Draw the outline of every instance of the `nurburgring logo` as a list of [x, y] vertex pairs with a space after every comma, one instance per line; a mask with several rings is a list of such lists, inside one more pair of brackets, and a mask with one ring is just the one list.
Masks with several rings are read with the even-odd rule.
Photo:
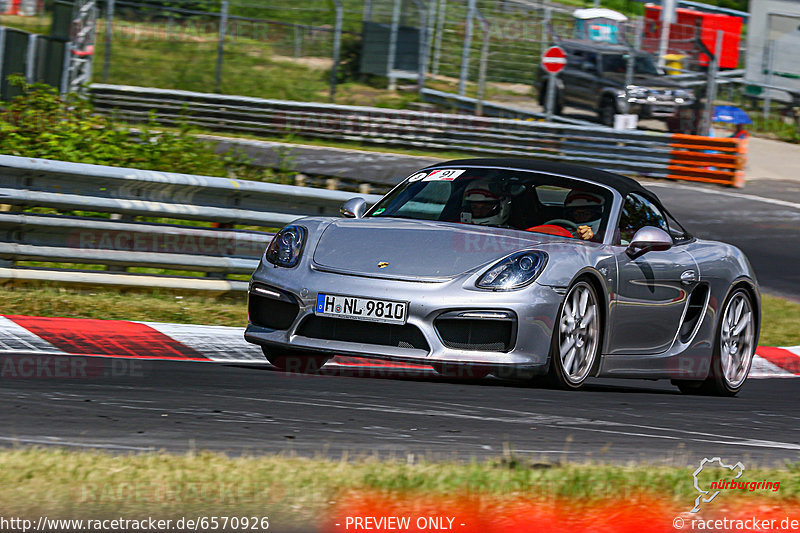
[[[692, 474], [694, 487], [699, 493], [690, 512], [695, 513], [699, 512], [701, 503], [709, 503], [717, 497], [722, 490], [747, 490], [751, 492], [757, 490], [769, 490], [774, 492], [780, 489], [780, 481], [769, 481], [765, 479], [761, 481], [738, 481], [743, 475], [745, 468], [741, 461], [731, 465], [724, 463], [720, 457], [714, 457], [712, 458], [703, 458], [698, 467]], [[709, 464], [728, 470], [732, 473], [736, 471], [736, 475], [730, 479], [722, 478], [714, 481], [709, 484], [708, 490], [704, 490], [700, 485], [699, 475], [706, 469]]]

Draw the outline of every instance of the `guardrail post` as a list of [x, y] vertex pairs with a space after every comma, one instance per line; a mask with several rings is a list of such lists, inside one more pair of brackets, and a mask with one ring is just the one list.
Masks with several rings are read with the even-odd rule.
[[488, 56], [490, 40], [490, 27], [489, 23], [478, 10], [477, 15], [482, 27], [482, 40], [479, 70], [478, 90], [476, 98], [476, 115], [481, 116], [483, 112], [483, 100], [485, 92], [486, 80], [486, 73], [488, 61]]
[[401, 0], [394, 0], [390, 36], [389, 50], [387, 56], [387, 64], [386, 69], [389, 82], [389, 90], [394, 91], [396, 88], [396, 80], [393, 74], [395, 62], [399, 21], [401, 5]]
[[551, 38], [549, 30], [549, 26], [552, 18], [552, 8], [548, 5], [547, 1], [543, 6], [542, 33], [541, 31], [542, 52], [550, 42]]
[[371, 21], [372, 15], [372, 0], [365, 0], [364, 2], [362, 18], [363, 22], [367, 22]]
[[468, 75], [469, 60], [472, 36], [472, 28], [476, 7], [476, 0], [468, 0], [468, 9], [465, 24], [465, 35], [462, 47], [462, 56], [459, 81], [458, 92], [459, 96], [464, 96], [466, 91], [466, 86]]
[[557, 81], [557, 74], [553, 73], [548, 73], [548, 79], [546, 91], [546, 121], [552, 121], [554, 113], [555, 88]]
[[[428, 10], [425, 3], [421, 0], [413, 0], [419, 9], [419, 42], [418, 65], [418, 90], [421, 91], [424, 87], [427, 64], [427, 16]], [[433, 3], [435, 0], [431, 0]]]
[[25, 76], [28, 83], [35, 83], [35, 63], [38, 35], [31, 33], [28, 37], [28, 44], [26, 56], [26, 69]]
[[67, 94], [69, 86], [70, 68], [70, 60], [72, 52], [72, 42], [66, 42], [64, 48], [64, 53], [61, 76], [59, 91], [61, 95]]
[[337, 69], [339, 61], [342, 29], [343, 10], [341, 0], [333, 0], [335, 7], [335, 23], [333, 49], [333, 62], [331, 70], [330, 85], [330, 101], [334, 102], [337, 80]]
[[225, 38], [227, 30], [228, 14], [228, 0], [221, 0], [221, 10], [219, 28], [219, 35], [216, 66], [215, 77], [215, 92], [219, 93], [221, 89], [221, 83], [223, 60]]
[[[767, 65], [767, 77], [766, 81], [767, 85], [772, 85], [773, 81], [775, 42], [773, 39], [768, 42], [766, 53]], [[765, 121], [769, 118], [771, 102], [770, 91], [771, 89], [767, 88], [764, 94], [763, 106], [762, 110], [763, 114], [763, 120]]]
[[112, 38], [114, 14], [115, 0], [107, 0], [107, 13], [105, 33], [105, 43], [103, 71], [103, 81], [108, 82], [112, 49]]
[[[0, 25], [0, 80], [4, 79], [5, 75], [4, 68], [5, 38], [6, 34], [6, 29]], [[0, 94], [0, 99], [2, 96]]]
[[668, 52], [670, 31], [670, 27], [674, 19], [675, 15], [676, 0], [665, 0], [662, 2], [661, 23], [661, 31], [659, 41], [659, 48], [657, 62], [658, 68], [664, 68], [666, 61], [665, 56]]
[[632, 84], [635, 77], [635, 68], [636, 52], [641, 48], [641, 28], [638, 20], [634, 22], [634, 43], [633, 47], [628, 46], [628, 57], [625, 82], [625, 97], [623, 102], [622, 113], [627, 115], [629, 111], [629, 105], [628, 98], [629, 88]]
[[298, 25], [293, 26], [294, 44], [294, 57], [298, 59], [301, 55], [301, 38], [302, 38], [300, 26]]
[[442, 39], [446, 14], [446, 10], [447, 0], [440, 0], [439, 5], [439, 9], [436, 32], [436, 35], [434, 47], [434, 55], [432, 73], [438, 76], [441, 53]]
[[721, 51], [723, 34], [722, 30], [717, 30], [716, 36], [715, 47], [712, 54], [709, 54], [708, 83], [706, 93], [706, 104], [699, 134], [708, 136], [712, 125], [713, 111], [717, 93], [717, 86], [716, 79]]

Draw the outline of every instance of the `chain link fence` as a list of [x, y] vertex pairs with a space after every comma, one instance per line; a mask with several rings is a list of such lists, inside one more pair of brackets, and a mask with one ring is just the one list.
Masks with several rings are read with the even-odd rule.
[[[541, 55], [548, 46], [576, 36], [574, 9], [541, 0], [305, 0], [270, 0], [266, 4], [255, 0], [100, 0], [93, 80], [102, 82], [306, 101], [333, 99], [338, 83], [357, 80], [380, 86], [387, 78], [390, 89], [402, 84], [428, 88], [507, 105], [531, 105], [526, 110], [540, 111], [537, 105]], [[664, 58], [661, 63], [670, 74], [694, 73], [694, 91], [715, 96], [710, 76], [696, 72], [711, 69], [710, 55], [715, 55], [721, 72], [745, 64], [745, 48], [740, 24], [726, 25], [707, 17], [680, 12], [669, 28], [669, 40], [661, 39], [660, 6], [642, 6], [642, 15], [620, 23], [615, 39]], [[800, 73], [794, 52], [799, 42], [798, 17], [770, 18], [767, 25], [758, 31], [766, 36], [756, 43], [748, 31], [747, 76], [719, 79], [718, 103], [731, 103], [757, 110], [763, 126], [779, 120], [796, 126], [800, 104]], [[344, 102], [374, 105], [377, 97], [365, 90]], [[796, 94], [777, 91], [769, 87], [797, 84]], [[32, 0], [1, 0], [6, 6], [23, 4]]]

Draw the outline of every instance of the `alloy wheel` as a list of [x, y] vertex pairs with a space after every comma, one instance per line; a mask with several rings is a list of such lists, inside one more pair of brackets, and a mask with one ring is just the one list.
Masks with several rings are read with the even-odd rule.
[[568, 293], [563, 306], [559, 322], [559, 330], [558, 355], [563, 378], [573, 385], [578, 385], [586, 379], [593, 368], [599, 350], [598, 346], [600, 329], [600, 321], [598, 305], [594, 291], [587, 282], [579, 282]]
[[719, 339], [720, 344], [719, 348], [721, 371], [723, 379], [731, 389], [736, 389], [745, 381], [751, 365], [755, 348], [755, 318], [750, 300], [744, 291], [738, 291], [730, 299], [723, 313]]

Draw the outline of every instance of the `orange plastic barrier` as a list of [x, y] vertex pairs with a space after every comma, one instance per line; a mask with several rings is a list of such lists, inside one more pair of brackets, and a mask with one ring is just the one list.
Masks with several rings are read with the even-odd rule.
[[721, 184], [736, 187], [743, 187], [745, 180], [744, 171], [746, 163], [747, 139], [709, 137], [680, 134], [673, 134], [671, 145], [672, 149], [668, 177], [672, 179], [703, 182]]
[[19, 15], [19, 7], [22, 0], [10, 0], [10, 2], [6, 2], [6, 11], [1, 14], [3, 15]]

